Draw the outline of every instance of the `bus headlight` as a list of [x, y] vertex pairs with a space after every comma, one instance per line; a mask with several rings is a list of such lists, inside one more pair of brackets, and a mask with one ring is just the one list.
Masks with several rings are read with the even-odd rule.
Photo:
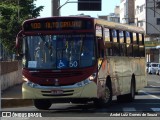
[[76, 82], [77, 86], [82, 87], [90, 83], [91, 81], [87, 79], [85, 80], [77, 83]]
[[82, 87], [83, 83], [82, 82], [78, 82], [77, 85], [80, 87]]
[[96, 77], [97, 73], [93, 73], [92, 75], [87, 78], [91, 81], [93, 81]]
[[88, 84], [92, 82], [90, 81], [93, 81], [96, 77], [96, 73], [93, 73], [93, 74], [83, 81], [82, 82], [83, 85], [87, 85]]
[[37, 84], [29, 81], [28, 80], [27, 85], [33, 88], [40, 85]]
[[77, 86], [82, 87], [92, 82], [94, 82], [92, 81], [96, 78], [97, 74], [98, 73], [94, 73], [91, 75], [86, 79], [80, 82], [76, 83]]

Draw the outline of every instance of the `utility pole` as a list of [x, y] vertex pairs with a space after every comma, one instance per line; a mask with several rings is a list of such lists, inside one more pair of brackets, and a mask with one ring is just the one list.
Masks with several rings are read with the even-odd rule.
[[57, 9], [60, 5], [60, 0], [52, 0], [51, 3], [52, 1], [51, 6], [52, 10], [51, 14], [52, 12], [52, 16], [60, 16], [60, 12], [59, 9]]

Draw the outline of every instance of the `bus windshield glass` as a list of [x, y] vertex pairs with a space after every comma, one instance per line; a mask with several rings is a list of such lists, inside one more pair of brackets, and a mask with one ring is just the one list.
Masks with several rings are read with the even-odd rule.
[[24, 58], [23, 61], [24, 67], [32, 69], [63, 69], [76, 68], [80, 68], [92, 66], [95, 62], [95, 46], [94, 35], [92, 34], [79, 34], [75, 35], [67, 34], [61, 35], [63, 34], [57, 35], [47, 35], [31, 36], [27, 36], [24, 38], [23, 45]]

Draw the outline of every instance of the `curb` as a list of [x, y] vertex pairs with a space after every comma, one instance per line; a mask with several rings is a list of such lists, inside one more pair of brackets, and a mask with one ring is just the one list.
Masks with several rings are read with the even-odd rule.
[[33, 101], [30, 99], [1, 99], [1, 108], [6, 108], [15, 107], [19, 107], [32, 106], [33, 105]]

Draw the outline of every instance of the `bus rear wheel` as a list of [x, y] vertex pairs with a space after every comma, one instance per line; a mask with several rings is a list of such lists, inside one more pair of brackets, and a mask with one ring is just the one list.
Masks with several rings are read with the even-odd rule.
[[35, 99], [33, 100], [34, 104], [34, 105], [37, 109], [46, 110], [50, 108], [52, 104], [51, 101], [44, 99]]
[[112, 100], [112, 89], [110, 85], [106, 85], [105, 90], [104, 96], [100, 98], [94, 100], [94, 103], [96, 107], [102, 107], [100, 108], [104, 107], [107, 107], [111, 104]]
[[121, 95], [117, 96], [117, 101], [120, 102], [130, 102], [134, 101], [135, 97], [135, 92], [136, 94], [135, 89], [135, 77], [132, 77], [131, 81], [131, 85], [130, 92], [129, 94]]

